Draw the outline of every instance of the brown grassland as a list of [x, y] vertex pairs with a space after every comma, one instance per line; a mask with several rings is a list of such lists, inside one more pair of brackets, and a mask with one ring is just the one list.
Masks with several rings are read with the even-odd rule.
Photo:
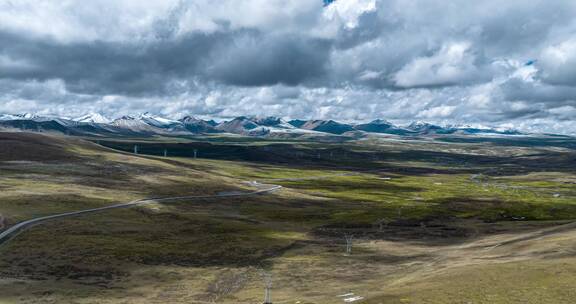
[[[199, 195], [251, 191], [251, 181], [284, 186], [283, 190], [265, 195], [237, 198], [214, 198], [150, 204], [53, 221], [29, 229], [0, 247], [0, 303], [260, 303], [263, 298], [262, 271], [273, 274], [273, 303], [344, 303], [343, 293], [363, 297], [355, 303], [493, 303], [574, 303], [576, 271], [576, 183], [576, 153], [573, 147], [540, 144], [543, 140], [468, 142], [460, 139], [410, 140], [375, 138], [337, 143], [286, 141], [229, 142], [221, 138], [206, 140], [157, 138], [146, 142], [136, 139], [97, 141], [93, 139], [41, 134], [0, 132], [0, 212], [6, 226], [36, 217], [115, 204], [148, 197]], [[175, 156], [163, 157], [154, 153], [135, 155], [127, 152], [137, 142], [143, 152], [169, 149]], [[200, 145], [207, 155], [196, 159], [182, 156]], [[352, 253], [346, 256], [344, 235], [354, 235]]]

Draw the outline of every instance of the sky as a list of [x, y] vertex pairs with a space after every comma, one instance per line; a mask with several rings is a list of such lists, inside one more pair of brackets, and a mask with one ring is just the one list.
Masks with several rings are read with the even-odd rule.
[[501, 126], [534, 132], [576, 133], [576, 1], [570, 0], [445, 0], [217, 0], [0, 0], [0, 113], [30, 113], [73, 117], [96, 111], [110, 117], [145, 112], [176, 118], [186, 115], [222, 118], [246, 115], [309, 119], [332, 119], [344, 121], [364, 121], [380, 119], [402, 122], [421, 120], [435, 123]]

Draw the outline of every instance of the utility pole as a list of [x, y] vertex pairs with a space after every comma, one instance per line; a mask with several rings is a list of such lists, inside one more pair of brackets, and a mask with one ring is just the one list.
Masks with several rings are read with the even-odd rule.
[[272, 304], [271, 297], [271, 289], [273, 284], [272, 283], [272, 277], [271, 273], [264, 271], [263, 270], [262, 276], [263, 276], [265, 291], [265, 295], [263, 304]]
[[194, 149], [193, 151], [194, 155], [194, 159], [198, 158], [197, 157], [197, 149]]
[[346, 245], [346, 255], [350, 255], [352, 251], [353, 242], [354, 236], [350, 234], [345, 234], [344, 237], [345, 237]]
[[134, 154], [138, 154], [138, 145], [134, 145]]
[[390, 222], [391, 222], [390, 219], [386, 218], [384, 218], [379, 220], [376, 222], [377, 228], [378, 226], [378, 231], [383, 231], [386, 226], [387, 228]]

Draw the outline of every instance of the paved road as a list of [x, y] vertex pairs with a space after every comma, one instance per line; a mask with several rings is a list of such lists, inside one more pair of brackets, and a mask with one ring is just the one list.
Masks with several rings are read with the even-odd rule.
[[[132, 201], [127, 203], [122, 203], [103, 207], [65, 213], [48, 216], [40, 217], [21, 222], [0, 233], [0, 247], [20, 233], [34, 226], [39, 225], [48, 221], [65, 218], [72, 217], [114, 209], [125, 208], [156, 202], [165, 202], [183, 200], [219, 198], [242, 197], [264, 194], [276, 191], [282, 188], [282, 186], [276, 185], [269, 185], [270, 187], [263, 189], [259, 189], [251, 192], [231, 193], [226, 193], [213, 195], [195, 196], [183, 196], [159, 198], [150, 198]], [[264, 185], [252, 181], [250, 184], [257, 187], [263, 186]]]

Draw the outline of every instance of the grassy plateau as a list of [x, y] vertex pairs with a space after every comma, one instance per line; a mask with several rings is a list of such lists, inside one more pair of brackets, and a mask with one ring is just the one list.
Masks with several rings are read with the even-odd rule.
[[[280, 191], [258, 196], [194, 199], [165, 203], [158, 202], [47, 222], [23, 232], [0, 247], [0, 304], [27, 303], [262, 303], [264, 289], [263, 272], [273, 277], [272, 298], [274, 303], [343, 303], [352, 297], [358, 297], [354, 303], [460, 303], [464, 304], [495, 303], [575, 303], [576, 267], [576, 140], [569, 138], [519, 136], [506, 138], [444, 136], [406, 139], [372, 136], [359, 140], [346, 140], [322, 143], [310, 141], [214, 137], [182, 138], [81, 138], [45, 134], [0, 132], [0, 225], [4, 229], [22, 221], [36, 217], [105, 206], [144, 198], [218, 194], [254, 191], [253, 182], [284, 186]], [[346, 253], [345, 236], [353, 236], [351, 254]], [[133, 154], [136, 145], [140, 154]]]

